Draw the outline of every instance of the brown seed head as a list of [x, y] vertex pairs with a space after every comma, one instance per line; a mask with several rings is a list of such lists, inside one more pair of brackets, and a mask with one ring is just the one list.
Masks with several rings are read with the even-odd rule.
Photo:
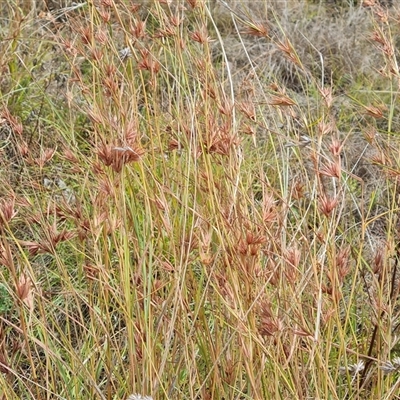
[[270, 304], [266, 300], [260, 304], [260, 321], [258, 329], [262, 336], [274, 336], [275, 334], [283, 329], [283, 325], [282, 321], [278, 318], [274, 317]]
[[91, 56], [93, 60], [98, 62], [102, 60], [104, 54], [102, 50], [97, 48], [92, 48], [91, 51]]
[[99, 14], [102, 20], [105, 24], [109, 23], [109, 22], [111, 19], [111, 12], [108, 10], [107, 10], [104, 9], [99, 11]]
[[231, 116], [232, 114], [233, 109], [233, 105], [232, 103], [228, 101], [224, 101], [224, 102], [218, 105], [219, 110], [221, 113], [222, 114], [226, 116]]
[[211, 41], [210, 36], [209, 38], [208, 33], [206, 27], [203, 27], [198, 30], [193, 32], [190, 36], [192, 40], [201, 44], [203, 44]]
[[383, 248], [381, 247], [376, 250], [373, 260], [372, 267], [372, 269], [374, 274], [379, 274], [381, 271], [383, 267], [385, 258], [385, 252]]
[[33, 310], [34, 305], [33, 302], [33, 296], [32, 283], [31, 279], [24, 274], [21, 274], [19, 278], [18, 282], [16, 286], [16, 293], [19, 299], [25, 303], [29, 308], [29, 309]]
[[300, 262], [301, 254], [300, 250], [296, 247], [293, 247], [286, 250], [285, 259], [287, 263], [296, 268], [299, 266]]
[[253, 121], [256, 121], [256, 113], [255, 108], [253, 102], [247, 101], [245, 102], [240, 102], [238, 105], [240, 111], [248, 118]]
[[13, 196], [12, 198], [6, 199], [2, 199], [0, 202], [0, 226], [3, 224], [7, 224], [15, 217], [17, 213], [15, 210], [15, 199]]
[[56, 149], [46, 148], [41, 153], [40, 157], [34, 160], [37, 165], [41, 168], [43, 168], [46, 163], [52, 159], [55, 153]]
[[322, 135], [326, 135], [335, 131], [335, 124], [332, 122], [328, 122], [322, 121], [317, 125], [318, 129], [318, 132]]
[[340, 249], [336, 256], [336, 266], [338, 274], [339, 280], [341, 283], [346, 276], [347, 276], [350, 271], [349, 262], [350, 250], [350, 246], [346, 246], [346, 247]]
[[288, 59], [294, 63], [299, 66], [301, 66], [301, 63], [292, 45], [288, 39], [287, 37], [283, 42], [278, 41], [276, 44], [278, 48], [279, 49], [283, 52]]
[[341, 174], [341, 168], [340, 159], [335, 162], [330, 162], [330, 163], [326, 165], [322, 165], [318, 170], [319, 174], [330, 177], [336, 178], [340, 178]]
[[103, 29], [99, 29], [96, 33], [95, 37], [97, 42], [102, 45], [106, 44], [108, 41], [108, 36], [107, 31], [106, 31]]
[[81, 39], [84, 44], [88, 45], [92, 44], [93, 37], [93, 33], [91, 27], [84, 27], [86, 28], [81, 28], [80, 27], [79, 32], [81, 35]]
[[340, 156], [341, 152], [342, 152], [343, 146], [338, 140], [334, 139], [333, 139], [329, 147], [330, 152], [336, 157]]
[[328, 108], [331, 108], [333, 101], [333, 91], [331, 87], [326, 87], [322, 88], [319, 88], [319, 90], [323, 98], [325, 103]]
[[12, 115], [7, 107], [3, 108], [0, 114], [0, 126], [6, 125], [10, 126], [13, 132], [14, 133], [18, 135], [22, 135], [23, 131], [23, 126], [20, 122], [19, 123], [17, 118]]
[[382, 152], [380, 152], [375, 154], [370, 157], [370, 160], [373, 164], [378, 165], [384, 166], [387, 164], [387, 160], [385, 154]]
[[182, 24], [183, 18], [177, 15], [174, 15], [170, 17], [170, 21], [173, 26], [177, 27]]
[[284, 106], [292, 106], [296, 104], [294, 101], [287, 96], [285, 95], [281, 95], [279, 96], [273, 96], [270, 102], [268, 103], [271, 105]]
[[61, 40], [61, 44], [62, 44], [66, 52], [71, 55], [74, 56], [78, 54], [78, 51], [74, 44], [71, 40], [62, 38]]
[[298, 179], [297, 178], [294, 182], [294, 184], [292, 190], [292, 198], [296, 200], [299, 200], [303, 198], [305, 194], [304, 195], [305, 190], [305, 186], [303, 182]]
[[141, 6], [141, 4], [134, 3], [130, 5], [130, 9], [133, 14], [137, 13], [138, 9], [139, 10]]
[[142, 59], [138, 62], [138, 68], [141, 70], [147, 70], [155, 74], [157, 74], [159, 71], [161, 67], [159, 63], [155, 60], [147, 50], [143, 50], [141, 51], [142, 55]]
[[374, 118], [379, 119], [383, 117], [384, 116], [383, 112], [386, 110], [386, 106], [383, 105], [379, 106], [374, 106], [370, 105], [372, 106], [364, 106], [364, 110], [365, 109], [367, 114]]
[[326, 216], [328, 217], [336, 207], [338, 204], [338, 198], [330, 198], [324, 194], [319, 197], [318, 206], [319, 210]]
[[254, 23], [247, 25], [245, 31], [244, 29], [243, 34], [246, 34], [258, 37], [268, 37], [268, 33], [269, 31], [268, 27], [264, 24], [260, 23]]
[[192, 8], [196, 8], [198, 5], [198, 0], [187, 0], [187, 2]]
[[146, 21], [140, 20], [134, 20], [130, 27], [130, 32], [134, 38], [139, 39], [144, 38], [146, 35]]

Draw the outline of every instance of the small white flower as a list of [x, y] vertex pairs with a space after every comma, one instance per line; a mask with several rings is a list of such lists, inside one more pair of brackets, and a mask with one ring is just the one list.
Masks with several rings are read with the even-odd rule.
[[400, 368], [400, 357], [397, 357], [392, 360], [393, 365], [397, 368]]
[[152, 400], [154, 399], [150, 396], [145, 396], [138, 394], [131, 394], [128, 398], [127, 400]]
[[122, 61], [126, 60], [128, 58], [132, 55], [131, 50], [129, 47], [126, 47], [121, 50], [120, 50], [118, 54]]
[[379, 368], [382, 370], [385, 375], [400, 371], [400, 357], [396, 357], [391, 361], [387, 361], [382, 364]]
[[341, 373], [344, 373], [349, 372], [351, 376], [352, 375], [354, 376], [356, 375], [363, 371], [365, 367], [365, 364], [363, 360], [362, 360], [357, 363], [353, 364], [350, 364], [346, 367], [340, 367], [339, 369]]
[[393, 365], [391, 361], [386, 361], [380, 366], [379, 367], [383, 372], [386, 375], [390, 374], [396, 371], [396, 369], [394, 365]]

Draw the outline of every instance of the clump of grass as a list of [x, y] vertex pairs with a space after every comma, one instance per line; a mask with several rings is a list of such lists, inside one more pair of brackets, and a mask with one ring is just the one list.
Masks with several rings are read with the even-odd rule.
[[[0, 125], [2, 184], [0, 211], [0, 293], [0, 395], [5, 398], [196, 399], [393, 398], [398, 388], [398, 212], [397, 95], [396, 11], [369, 0], [361, 7], [347, 7], [331, 18], [323, 6], [306, 8], [316, 21], [326, 21], [327, 35], [338, 25], [346, 33], [354, 20], [370, 21], [361, 27], [367, 40], [353, 41], [355, 56], [349, 60], [350, 41], [326, 47], [314, 24], [301, 15], [298, 2], [264, 4], [263, 12], [250, 4], [209, 4], [200, 0], [134, 5], [124, 1], [104, 0], [35, 15], [19, 9], [21, 23], [6, 57]], [[29, 68], [13, 68], [22, 59], [24, 67], [33, 61], [38, 56], [43, 73], [38, 81], [26, 80], [26, 90], [20, 91], [20, 83], [29, 73]], [[18, 53], [33, 37], [49, 43], [35, 52]], [[381, 69], [362, 63], [364, 51], [374, 55]], [[52, 76], [62, 78], [50, 79], [46, 69], [48, 52], [53, 51]], [[26, 115], [24, 104], [39, 112]], [[260, 62], [267, 53], [270, 64]], [[296, 12], [298, 24], [289, 17]], [[346, 84], [340, 78], [348, 73]]]

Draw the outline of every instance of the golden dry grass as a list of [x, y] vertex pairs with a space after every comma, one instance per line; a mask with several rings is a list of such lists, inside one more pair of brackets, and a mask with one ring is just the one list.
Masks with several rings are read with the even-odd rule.
[[303, 0], [246, 2], [162, 1], [135, 3], [127, 1], [104, 0], [47, 9], [38, 3], [13, 2], [2, 6], [0, 41], [0, 170], [0, 398], [5, 399], [143, 399], [147, 396], [157, 399], [398, 399], [399, 240], [398, 229], [399, 124], [398, 111], [399, 70], [397, 62], [400, 10], [372, 1], [317, 4]]

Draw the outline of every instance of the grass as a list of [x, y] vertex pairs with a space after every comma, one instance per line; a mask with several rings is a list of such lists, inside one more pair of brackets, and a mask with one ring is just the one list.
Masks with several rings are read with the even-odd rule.
[[241, 399], [399, 399], [400, 350], [399, 345], [399, 163], [398, 44], [400, 10], [371, 0], [330, 4], [303, 0], [246, 2], [164, 1], [134, 3], [123, 0], [92, 1], [45, 10], [40, 4], [15, 1], [1, 6], [0, 75], [0, 399], [8, 399]]

